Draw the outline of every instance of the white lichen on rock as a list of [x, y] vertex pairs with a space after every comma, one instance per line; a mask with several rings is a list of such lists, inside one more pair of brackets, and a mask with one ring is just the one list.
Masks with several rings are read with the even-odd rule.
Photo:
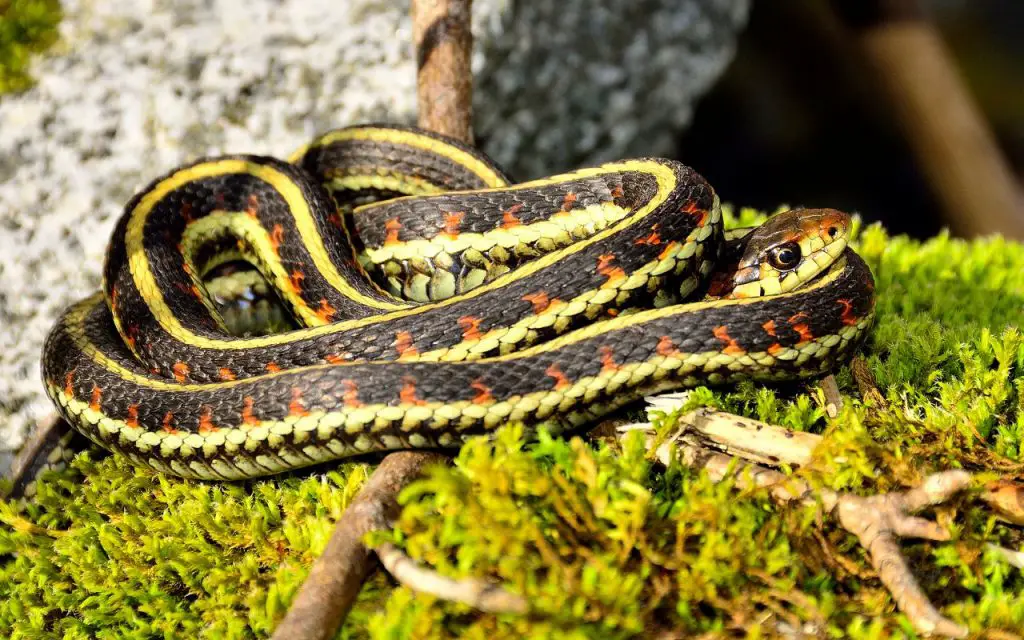
[[[146, 182], [177, 165], [204, 155], [239, 152], [285, 155], [320, 131], [365, 121], [412, 122], [415, 117], [415, 69], [407, 0], [65, 0], [61, 43], [33, 69], [39, 84], [23, 94], [0, 97], [0, 326], [0, 472], [35, 420], [52, 411], [38, 374], [41, 343], [61, 308], [99, 287], [103, 252], [111, 229], [125, 202]], [[749, 0], [569, 0], [547, 3], [507, 0], [476, 0], [473, 4], [476, 131], [480, 144], [516, 177], [527, 178], [612, 158], [671, 154], [675, 137], [690, 121], [693, 105], [725, 68], [733, 54], [736, 34], [746, 19]]]

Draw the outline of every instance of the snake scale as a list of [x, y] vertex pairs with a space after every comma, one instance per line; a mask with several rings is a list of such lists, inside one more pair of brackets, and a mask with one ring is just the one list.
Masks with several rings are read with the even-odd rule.
[[[233, 479], [261, 476], [365, 452], [420, 447], [449, 447], [511, 421], [558, 431], [579, 427], [649, 393], [705, 384], [796, 379], [823, 374], [857, 348], [872, 320], [874, 299], [871, 271], [847, 244], [849, 217], [831, 209], [782, 213], [746, 235], [727, 240], [717, 195], [701, 175], [673, 159], [634, 158], [515, 185], [479, 150], [412, 128], [366, 125], [332, 131], [296, 153], [290, 160], [238, 155], [202, 160], [158, 178], [130, 201], [114, 230], [105, 262], [103, 291], [69, 307], [50, 332], [44, 348], [43, 375], [48, 394], [66, 420], [95, 443], [160, 471], [186, 477]], [[284, 332], [237, 336], [211, 293], [211, 273], [238, 259], [254, 266], [296, 326]]]

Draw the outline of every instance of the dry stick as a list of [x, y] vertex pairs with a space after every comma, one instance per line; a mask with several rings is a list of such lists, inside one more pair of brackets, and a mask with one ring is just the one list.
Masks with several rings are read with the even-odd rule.
[[[679, 438], [686, 443], [725, 453], [748, 461], [776, 466], [783, 464], [799, 466], [807, 464], [811, 459], [813, 451], [823, 439], [820, 435], [790, 430], [748, 418], [706, 408], [701, 408], [679, 417], [677, 422], [685, 427]], [[985, 502], [999, 519], [1015, 525], [1024, 525], [1024, 483], [1006, 478], [1000, 478], [985, 484], [978, 492], [977, 498]], [[853, 369], [865, 396], [878, 393], [873, 384], [873, 378], [862, 361], [855, 359]], [[648, 423], [617, 426], [620, 432], [636, 429], [645, 430], [651, 428]], [[673, 408], [674, 401], [661, 403], [668, 411]], [[658, 406], [659, 399], [648, 399]], [[843, 458], [837, 458], [836, 463], [843, 463]]]
[[339, 520], [324, 551], [314, 564], [285, 617], [275, 630], [272, 638], [276, 640], [325, 640], [332, 638], [352, 606], [363, 583], [374, 567], [373, 554], [363, 543], [363, 536], [370, 531], [388, 529], [400, 510], [396, 497], [401, 488], [418, 477], [425, 465], [445, 463], [448, 459], [439, 453], [398, 452], [386, 456]]
[[[928, 506], [938, 504], [971, 484], [971, 474], [959, 471], [930, 475], [920, 488], [901, 493], [887, 494], [865, 498], [824, 489], [815, 494], [809, 485], [779, 472], [746, 461], [799, 465], [807, 463], [822, 436], [794, 431], [703, 407], [679, 417], [677, 422], [684, 427], [680, 434], [659, 447], [655, 453], [661, 462], [668, 465], [672, 443], [676, 446], [684, 463], [692, 467], [707, 469], [713, 479], [720, 480], [730, 474], [738, 476], [740, 486], [770, 487], [774, 498], [781, 502], [821, 500], [825, 513], [833, 513], [846, 530], [856, 535], [868, 553], [872, 565], [902, 611], [919, 631], [961, 638], [967, 630], [945, 618], [933, 607], [913, 576], [896, 543], [898, 537], [917, 537], [944, 541], [949, 535], [935, 523], [907, 515]], [[669, 397], [647, 399], [656, 407], [670, 411], [681, 399]], [[646, 424], [621, 426], [620, 431], [651, 428]], [[869, 382], [866, 367], [860, 366], [859, 376], [866, 386]], [[729, 466], [740, 457], [745, 463], [734, 470]], [[713, 448], [730, 454], [713, 453]]]
[[[1024, 524], [1024, 483], [1008, 478], [1000, 478], [984, 484], [977, 497], [986, 503], [1001, 520], [1020, 526]], [[889, 403], [879, 390], [875, 378], [865, 360], [859, 356], [852, 359], [850, 368], [863, 400], [880, 410], [889, 410]]]
[[[682, 428], [679, 437], [692, 444], [715, 449], [746, 460], [774, 465], [807, 465], [810, 461], [813, 450], [821, 442], [821, 436], [814, 434], [792, 430], [753, 419], [707, 408], [700, 408], [678, 417], [677, 423]], [[645, 431], [652, 428], [648, 422], [618, 427], [618, 431], [640, 430]], [[648, 402], [658, 405], [660, 400], [648, 397]]]
[[427, 593], [447, 601], [459, 602], [485, 612], [523, 614], [528, 611], [528, 604], [525, 598], [507, 591], [495, 584], [484, 580], [472, 578], [455, 579], [444, 576], [431, 569], [422, 566], [392, 544], [384, 543], [375, 548], [377, 554], [388, 573], [399, 582], [420, 593]]
[[[372, 552], [363, 545], [362, 538], [368, 531], [388, 529], [398, 512], [397, 495], [402, 488], [417, 477], [425, 464], [447, 462], [447, 457], [432, 453], [401, 452], [388, 455], [374, 472], [367, 484], [339, 520], [324, 552], [315, 562], [310, 574], [285, 617], [272, 636], [276, 640], [317, 640], [331, 638], [348, 613], [363, 582], [374, 566]], [[471, 143], [471, 67], [470, 0], [413, 0], [411, 8], [418, 74], [419, 126]]]
[[1024, 552], [1010, 549], [991, 544], [988, 544], [987, 547], [997, 552], [1011, 565], [1024, 570]]
[[984, 501], [996, 512], [997, 516], [1006, 521], [1019, 526], [1024, 526], [1024, 484], [1015, 481], [1004, 479], [1000, 479], [987, 483], [979, 497]]
[[70, 428], [57, 413], [51, 413], [37, 423], [36, 427], [17, 454], [6, 477], [13, 485], [12, 494], [19, 495], [24, 487], [31, 482], [36, 474], [37, 468], [41, 465], [45, 450], [61, 437]]
[[945, 219], [956, 233], [967, 236], [998, 233], [1017, 239], [1024, 239], [1024, 196], [1003, 156], [989, 127], [960, 77], [951, 56], [934, 25], [928, 20], [918, 0], [833, 0], [833, 5], [844, 24], [853, 32], [869, 62], [877, 69], [882, 93], [888, 97], [895, 116], [944, 211]]

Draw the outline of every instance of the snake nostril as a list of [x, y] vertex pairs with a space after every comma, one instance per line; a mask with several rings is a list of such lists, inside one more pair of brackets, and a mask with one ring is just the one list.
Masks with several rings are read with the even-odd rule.
[[834, 238], [838, 233], [838, 228], [834, 226], [830, 226], [827, 230], [828, 236]]

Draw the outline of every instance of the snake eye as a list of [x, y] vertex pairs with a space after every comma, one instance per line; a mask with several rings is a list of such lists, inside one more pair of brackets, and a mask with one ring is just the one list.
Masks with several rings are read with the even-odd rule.
[[780, 271], [786, 270], [790, 270], [796, 267], [801, 258], [801, 250], [798, 244], [794, 242], [787, 242], [769, 250], [768, 259], [771, 266]]

